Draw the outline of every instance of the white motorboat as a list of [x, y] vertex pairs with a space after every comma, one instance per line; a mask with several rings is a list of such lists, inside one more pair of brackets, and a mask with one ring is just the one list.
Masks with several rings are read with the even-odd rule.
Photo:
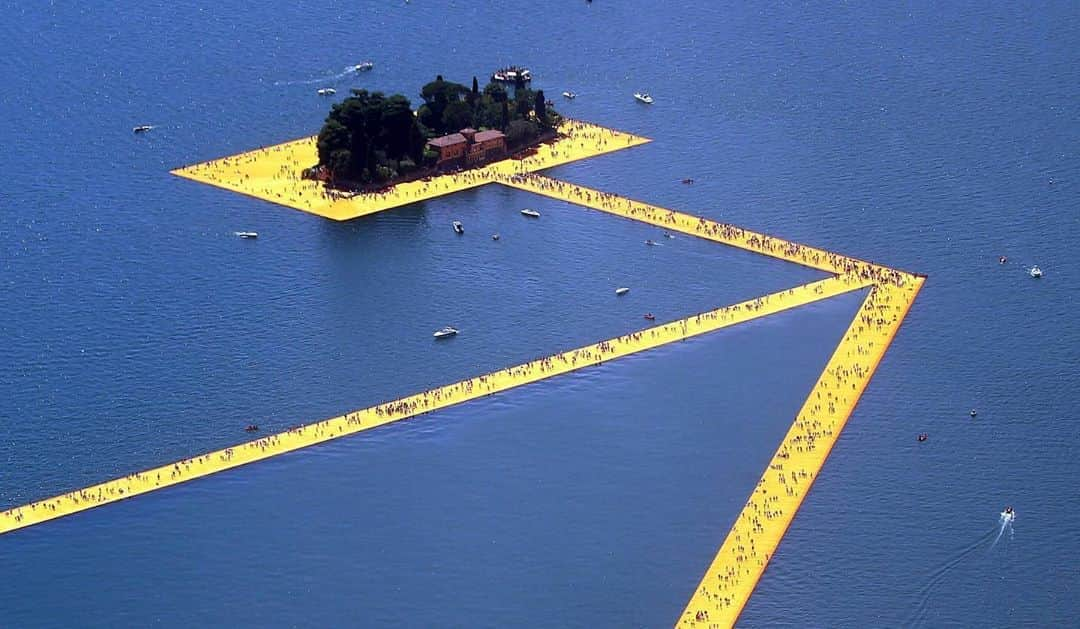
[[358, 72], [362, 72], [369, 71], [373, 69], [375, 64], [370, 61], [364, 61], [351, 67], [353, 71]]
[[539, 218], [541, 216], [539, 212], [528, 208], [526, 208], [521, 210], [521, 214], [527, 217], [535, 218]]
[[433, 335], [435, 339], [441, 339], [450, 337], [454, 336], [458, 334], [458, 330], [450, 326], [447, 326], [435, 331]]
[[133, 127], [133, 133], [139, 134], [147, 132], [155, 128], [151, 125], [141, 125]]
[[528, 68], [516, 66], [510, 66], [508, 67], [499, 69], [494, 72], [491, 77], [493, 81], [508, 83], [515, 83], [519, 80], [523, 82], [531, 82], [531, 72]]
[[233, 234], [241, 238], [248, 239], [254, 239], [258, 238], [258, 233], [251, 231], [238, 231]]
[[1029, 270], [1029, 275], [1033, 278], [1037, 279], [1042, 277], [1043, 273], [1039, 267], [1036, 265]]
[[333, 88], [326, 87], [328, 88], [321, 88], [317, 90], [318, 95], [325, 96], [330, 96], [336, 94], [336, 90]]
[[620, 287], [615, 290], [615, 294], [619, 296], [627, 294], [630, 290], [628, 287]]
[[650, 94], [646, 92], [640, 92], [634, 94], [634, 98], [640, 102], [647, 104], [652, 104], [654, 101]]
[[562, 91], [562, 96], [567, 99], [575, 99], [577, 95], [574, 92], [570, 91], [564, 91], [563, 93]]
[[1014, 509], [1010, 506], [1006, 506], [1004, 510], [1001, 514], [1001, 519], [1003, 523], [1007, 524], [1011, 523], [1015, 518], [1015, 513]]
[[455, 233], [459, 234], [463, 234], [464, 230], [461, 222], [457, 221], [453, 221], [452, 225]]

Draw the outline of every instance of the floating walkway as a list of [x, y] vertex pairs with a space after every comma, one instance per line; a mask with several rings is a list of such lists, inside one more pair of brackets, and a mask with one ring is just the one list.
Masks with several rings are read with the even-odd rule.
[[733, 626], [760, 579], [922, 286], [924, 277], [536, 174], [538, 170], [648, 142], [648, 139], [577, 121], [568, 121], [560, 130], [565, 136], [525, 159], [500, 161], [476, 170], [398, 185], [388, 192], [345, 196], [327, 194], [319, 183], [299, 179], [299, 170], [316, 162], [314, 138], [306, 138], [176, 170], [174, 174], [336, 220], [346, 220], [494, 182], [581, 206], [831, 273], [832, 277], [752, 300], [720, 308], [307, 425], [0, 512], [1, 534], [416, 416], [850, 292], [870, 288], [860, 308], [773, 457], [723, 541], [677, 621], [677, 627], [724, 627]]
[[874, 285], [820, 377], [681, 616], [678, 627], [726, 627], [734, 625], [801, 504], [924, 282], [922, 277], [774, 237], [535, 174], [521, 174], [502, 182], [506, 185], [638, 221], [835, 274], [839, 278]]
[[875, 286], [865, 300], [766, 469], [680, 617], [677, 627], [728, 627], [734, 625], [828, 456], [923, 283], [923, 278], [915, 277], [907, 287]]
[[541, 380], [623, 357], [862, 288], [868, 284], [848, 278], [830, 278], [578, 348], [332, 418], [144, 471], [5, 511], [0, 513], [0, 533], [4, 533], [206, 476], [222, 471], [437, 410]]
[[647, 143], [649, 139], [580, 121], [566, 120], [558, 130], [563, 136], [554, 142], [539, 145], [534, 154], [524, 159], [505, 159], [477, 169], [399, 184], [385, 191], [351, 195], [326, 190], [321, 182], [300, 178], [301, 171], [318, 163], [316, 136], [307, 137], [173, 170], [172, 174], [335, 220], [344, 221], [492, 183], [511, 175], [548, 168]]
[[834, 274], [857, 273], [882, 282], [901, 283], [911, 275], [882, 266], [735, 226], [645, 203], [602, 191], [536, 174], [516, 174], [498, 182], [512, 187], [660, 227], [668, 231], [675, 231]]

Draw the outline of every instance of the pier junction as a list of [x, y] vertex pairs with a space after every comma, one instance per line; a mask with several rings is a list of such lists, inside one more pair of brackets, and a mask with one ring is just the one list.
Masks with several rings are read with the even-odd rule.
[[298, 427], [0, 512], [0, 535], [9, 532], [230, 469], [472, 400], [843, 294], [865, 290], [863, 302], [737, 517], [697, 585], [688, 582], [689, 601], [675, 622], [677, 627], [725, 627], [734, 625], [787, 530], [921, 288], [925, 277], [536, 174], [543, 169], [648, 142], [645, 138], [578, 121], [567, 121], [560, 130], [564, 136], [523, 159], [506, 159], [474, 170], [401, 184], [387, 191], [350, 195], [327, 192], [320, 183], [299, 178], [299, 170], [315, 162], [315, 139], [306, 138], [179, 169], [174, 174], [335, 220], [345, 220], [491, 183], [508, 186], [676, 232], [829, 272], [826, 279], [658, 325]]

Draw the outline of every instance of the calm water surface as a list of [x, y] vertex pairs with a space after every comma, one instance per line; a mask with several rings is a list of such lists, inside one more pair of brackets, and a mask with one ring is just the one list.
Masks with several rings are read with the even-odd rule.
[[[164, 3], [7, 4], [1, 42], [0, 164], [0, 508], [243, 440], [247, 422], [277, 430], [641, 327], [644, 311], [668, 319], [810, 281], [820, 274], [685, 238], [648, 249], [656, 230], [515, 191], [488, 187], [340, 225], [172, 177], [168, 168], [313, 133], [329, 105], [314, 89], [364, 87], [413, 94], [438, 72], [463, 82], [505, 63], [527, 63], [549, 96], [573, 89], [580, 98], [556, 105], [566, 114], [653, 137], [653, 144], [553, 170], [556, 176], [930, 275], [930, 279], [741, 619], [745, 626], [1056, 626], [1080, 617], [1080, 574], [1071, 559], [1080, 549], [1077, 438], [1080, 268], [1070, 250], [1080, 236], [1077, 5], [831, 4], [568, 2], [545, 15], [535, 2], [285, 3], [182, 6]], [[665, 626], [676, 618], [859, 302], [852, 295], [1, 538], [0, 626]], [[1006, 503], [1019, 511], [1014, 530], [997, 540], [997, 514]], [[451, 343], [432, 344], [430, 332], [450, 322], [463, 330]], [[370, 74], [335, 78], [346, 65], [368, 59], [378, 64]], [[544, 210], [542, 221], [524, 223], [516, 211], [527, 204]], [[645, 88], [657, 99], [642, 107], [630, 95]], [[257, 243], [232, 237], [242, 228], [261, 232]], [[1040, 283], [1025, 276], [1031, 263], [1047, 271]], [[129, 129], [144, 122], [158, 127], [136, 138]], [[610, 293], [619, 284], [634, 287], [625, 300]], [[450, 232], [450, 220], [466, 223], [464, 238]]]

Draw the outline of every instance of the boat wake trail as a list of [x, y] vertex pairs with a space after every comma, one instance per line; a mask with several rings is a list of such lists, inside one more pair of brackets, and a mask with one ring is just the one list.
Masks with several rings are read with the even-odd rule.
[[988, 529], [976, 539], [952, 556], [931, 573], [929, 580], [918, 592], [918, 604], [911, 619], [904, 625], [914, 627], [925, 626], [930, 604], [938, 587], [944, 580], [946, 576], [958, 566], [971, 558], [981, 549], [992, 550], [1007, 529], [1011, 531], [1011, 518], [1002, 517], [998, 524]]
[[329, 73], [322, 76], [310, 79], [287, 81], [275, 81], [272, 85], [277, 86], [304, 85], [312, 85], [322, 83], [334, 83], [343, 80], [351, 75], [360, 73], [355, 66], [350, 65], [345, 67], [342, 71], [335, 73]]
[[1000, 519], [1000, 527], [996, 536], [990, 547], [991, 550], [996, 547], [998, 543], [1006, 532], [1008, 533], [1008, 539], [1012, 538], [1014, 533], [1013, 524], [1014, 516], [1006, 513], [1002, 513]]

